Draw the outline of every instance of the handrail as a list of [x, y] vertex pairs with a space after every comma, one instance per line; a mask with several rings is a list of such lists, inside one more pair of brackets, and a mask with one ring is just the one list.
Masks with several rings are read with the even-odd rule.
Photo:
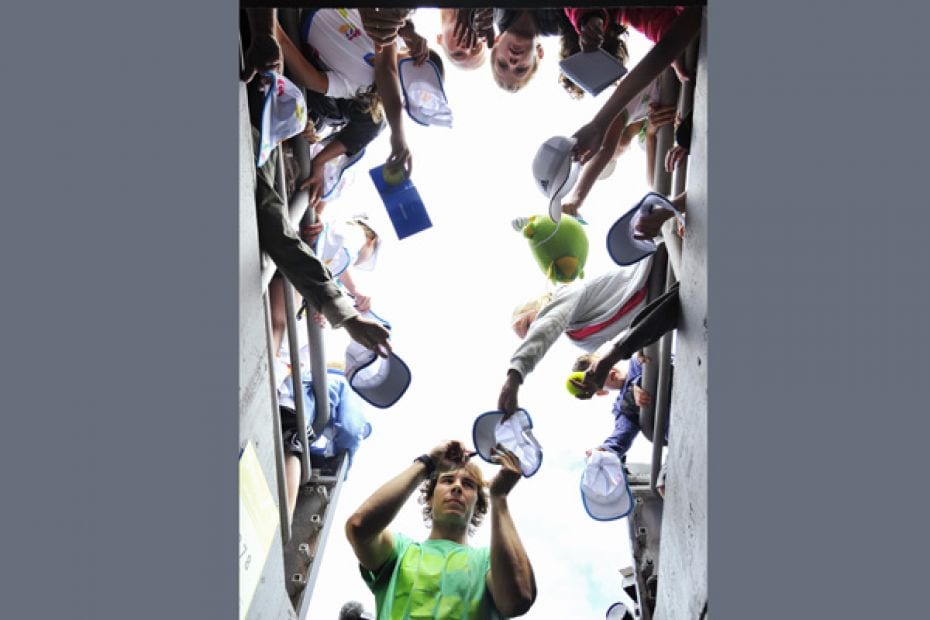
[[[284, 278], [283, 295], [284, 296], [287, 332], [295, 410], [298, 429], [307, 429], [306, 415], [299, 350], [299, 344], [297, 336], [296, 313], [292, 285]], [[299, 432], [298, 437], [303, 450], [300, 455], [301, 469], [301, 484], [305, 484], [309, 480], [311, 467], [309, 459], [309, 442], [306, 432]]]
[[266, 346], [269, 362], [269, 378], [272, 408], [272, 423], [273, 445], [275, 460], [277, 493], [282, 542], [287, 542], [291, 536], [291, 526], [288, 513], [288, 506], [286, 501], [287, 495], [286, 469], [284, 453], [282, 431], [280, 417], [277, 413], [279, 409], [277, 394], [277, 385], [275, 380], [274, 365], [271, 361], [274, 357], [272, 338], [270, 303], [267, 293], [263, 297], [264, 314], [265, 316]]
[[[653, 190], [667, 197], [671, 189], [671, 176], [664, 167], [665, 154], [674, 142], [674, 129], [670, 124], [658, 129], [656, 137], [656, 149], [654, 162]], [[646, 363], [643, 369], [643, 388], [653, 396], [652, 404], [642, 408], [640, 412], [641, 430], [646, 437], [654, 442], [657, 441], [654, 430], [657, 400], [655, 396], [662, 389], [659, 385], [659, 373], [655, 363]], [[662, 103], [670, 103], [678, 98], [678, 80], [672, 69], [668, 67], [659, 77]], [[667, 258], [664, 265], [653, 264], [653, 270], [663, 270], [650, 278], [649, 300], [665, 292]], [[645, 354], [651, 361], [660, 363], [660, 344], [656, 342], [645, 348]], [[658, 441], [663, 442], [661, 436]]]
[[[658, 341], [657, 354], [658, 366], [655, 376], [655, 391], [650, 391], [653, 395], [652, 457], [650, 475], [650, 487], [656, 494], [659, 474], [662, 464], [662, 450], [665, 444], [665, 432], [668, 427], [671, 402], [671, 377], [672, 333], [667, 333]], [[668, 268], [666, 274], [666, 289], [678, 279], [681, 262], [681, 243], [674, 231], [677, 224], [673, 218], [666, 222], [664, 233], [668, 255]], [[663, 146], [657, 145], [655, 166], [656, 192], [667, 187], [670, 191], [673, 185], [670, 173], [665, 170], [665, 153], [673, 145], [671, 141]], [[687, 81], [680, 91], [677, 104], [679, 113], [683, 116], [691, 109], [693, 102], [693, 81]], [[686, 184], [686, 162], [682, 162], [676, 171], [674, 182], [675, 196], [684, 191]], [[692, 41], [685, 53], [685, 64], [691, 71], [696, 65], [697, 43]], [[670, 80], [678, 81], [672, 70], [668, 68], [662, 78], [666, 80], [663, 86]], [[666, 130], [671, 135], [671, 127], [664, 127], [659, 131]], [[659, 187], [659, 178], [668, 186]], [[644, 369], [644, 384], [646, 379]]]

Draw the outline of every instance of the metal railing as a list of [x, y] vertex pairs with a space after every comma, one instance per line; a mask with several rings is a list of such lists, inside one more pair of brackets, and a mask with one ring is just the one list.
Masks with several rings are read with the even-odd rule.
[[[669, 418], [671, 401], [672, 352], [673, 332], [665, 333], [656, 343], [646, 347], [645, 354], [653, 362], [645, 365], [643, 371], [643, 388], [653, 396], [652, 405], [641, 408], [640, 423], [643, 434], [652, 441], [652, 452], [650, 476], [650, 487], [656, 492]], [[672, 125], [666, 125], [657, 130], [653, 190], [667, 196], [677, 196], [686, 189], [686, 159], [676, 168], [674, 176], [665, 169], [665, 155], [674, 144], [674, 130]], [[671, 217], [663, 226], [663, 235], [668, 258], [661, 258], [662, 264], [655, 264], [650, 279], [649, 298], [659, 295], [677, 281], [680, 272], [682, 251], [681, 240], [676, 234], [677, 220]], [[693, 102], [693, 81], [686, 82], [681, 86], [673, 70], [669, 68], [660, 77], [660, 91], [663, 102], [667, 104], [677, 99], [678, 112], [683, 118], [691, 110]], [[685, 58], [686, 67], [692, 68], [696, 65], [697, 43], [693, 42], [688, 48]]]

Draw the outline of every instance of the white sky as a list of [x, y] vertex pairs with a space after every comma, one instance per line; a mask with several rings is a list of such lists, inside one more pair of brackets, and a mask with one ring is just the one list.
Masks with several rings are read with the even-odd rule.
[[[508, 327], [512, 307], [547, 290], [548, 283], [532, 258], [526, 241], [509, 226], [512, 218], [545, 212], [547, 202], [532, 182], [531, 163], [537, 147], [552, 135], [570, 135], [592, 116], [610, 93], [573, 101], [557, 83], [558, 39], [544, 38], [545, 56], [532, 83], [516, 94], [498, 89], [490, 74], [489, 60], [477, 71], [462, 71], [447, 61], [445, 89], [454, 113], [454, 128], [422, 127], [405, 117], [406, 136], [414, 157], [413, 177], [434, 227], [398, 242], [367, 170], [383, 163], [390, 151], [387, 130], [371, 145], [340, 198], [326, 207], [325, 220], [367, 211], [383, 240], [376, 272], [354, 272], [359, 289], [373, 298], [373, 309], [392, 323], [392, 347], [412, 367], [413, 381], [405, 396], [390, 410], [365, 409], [374, 432], [362, 444], [340, 498], [313, 596], [311, 618], [336, 619], [343, 603], [357, 599], [374, 612], [374, 599], [358, 575], [357, 562], [341, 530], [346, 518], [376, 488], [443, 439], [458, 438], [471, 445], [472, 422], [480, 414], [494, 409], [517, 338]], [[544, 449], [543, 465], [535, 476], [520, 481], [509, 497], [513, 517], [536, 574], [539, 595], [526, 619], [600, 618], [616, 599], [620, 584], [618, 569], [631, 564], [626, 519], [600, 523], [586, 516], [578, 487], [586, 449], [598, 444], [612, 431], [611, 407], [615, 394], [585, 402], [572, 399], [563, 386], [572, 362], [582, 352], [562, 337], [521, 387], [520, 402], [535, 421], [534, 432]], [[611, 177], [596, 184], [582, 209], [591, 246], [585, 273], [592, 277], [612, 267], [604, 241], [609, 226], [647, 191], [644, 151], [632, 145]], [[415, 538], [427, 535], [414, 495], [391, 526]], [[434, 44], [439, 21], [437, 9], [419, 9], [413, 18], [418, 31]], [[328, 359], [339, 359], [346, 343], [343, 331], [326, 330]], [[636, 32], [629, 33], [630, 67], [649, 49], [649, 42]], [[650, 462], [652, 445], [640, 436], [627, 457], [634, 462]], [[470, 544], [487, 545], [490, 534], [489, 520], [480, 529]], [[498, 469], [481, 461], [488, 479]]]

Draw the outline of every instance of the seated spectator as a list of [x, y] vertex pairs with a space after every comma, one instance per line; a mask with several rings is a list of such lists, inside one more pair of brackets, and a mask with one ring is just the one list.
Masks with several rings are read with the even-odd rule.
[[285, 458], [288, 516], [290, 522], [295, 508], [301, 479], [301, 466], [300, 455], [304, 452], [298, 435], [302, 432], [306, 434], [310, 458], [314, 465], [323, 468], [345, 452], [348, 460], [346, 476], [362, 440], [370, 436], [371, 428], [363, 412], [363, 401], [351, 388], [340, 370], [331, 368], [327, 372], [327, 394], [329, 405], [329, 420], [319, 436], [314, 436], [312, 426], [315, 415], [315, 398], [310, 372], [302, 373], [300, 395], [304, 399], [303, 404], [307, 428], [298, 429], [295, 400], [292, 377], [288, 373], [282, 378], [278, 388], [278, 397]]
[[[361, 318], [320, 261], [305, 243], [301, 241], [289, 220], [284, 200], [275, 183], [279, 149], [274, 149], [266, 162], [256, 170], [255, 197], [260, 247], [272, 258], [278, 268], [315, 310], [322, 313], [334, 327], [345, 327], [352, 338], [361, 344], [385, 356], [390, 349], [389, 332], [379, 323]], [[261, 92], [261, 79], [254, 79], [255, 72], [243, 72], [244, 76], [249, 78], [247, 89], [253, 146], [256, 158], [259, 150], [261, 118], [264, 96]], [[261, 40], [273, 39], [274, 9], [249, 11], [249, 27], [253, 33], [249, 50]], [[270, 43], [261, 47], [273, 48]], [[273, 60], [260, 61], [274, 64]]]

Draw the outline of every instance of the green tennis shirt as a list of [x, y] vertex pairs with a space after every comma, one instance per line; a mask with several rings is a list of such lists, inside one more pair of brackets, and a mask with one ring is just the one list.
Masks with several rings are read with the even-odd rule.
[[505, 620], [497, 611], [486, 588], [486, 576], [490, 568], [489, 548], [473, 548], [446, 540], [426, 540], [418, 543], [401, 534], [393, 533], [394, 549], [392, 556], [376, 573], [360, 566], [362, 577], [375, 596], [378, 620]]

